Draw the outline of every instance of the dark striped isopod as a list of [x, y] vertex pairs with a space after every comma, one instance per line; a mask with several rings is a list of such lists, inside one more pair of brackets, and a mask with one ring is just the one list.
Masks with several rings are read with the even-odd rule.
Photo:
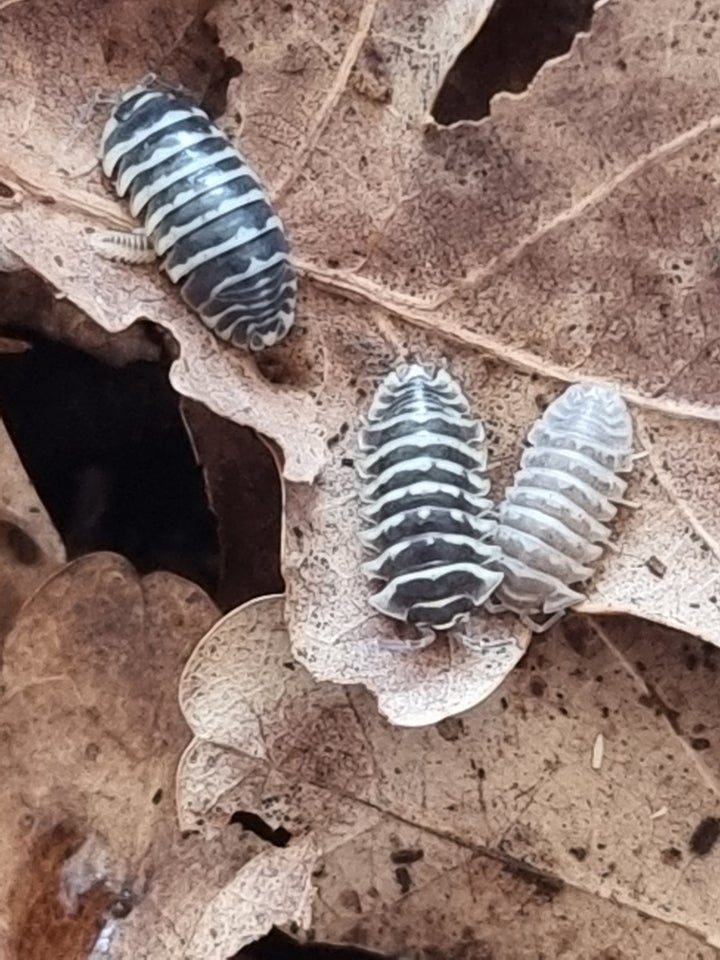
[[395, 646], [421, 648], [433, 641], [436, 631], [449, 631], [465, 620], [475, 606], [481, 605], [500, 582], [501, 574], [488, 568], [488, 562], [499, 557], [500, 551], [488, 543], [496, 525], [489, 515], [486, 438], [482, 423], [470, 417], [468, 402], [457, 384], [445, 370], [413, 364], [400, 367], [388, 375], [377, 390], [359, 437], [360, 458], [362, 542], [374, 556], [362, 566], [367, 576], [385, 585], [369, 599], [373, 607], [391, 617], [417, 626], [420, 638]]
[[502, 549], [502, 557], [492, 565], [504, 574], [503, 581], [486, 607], [493, 612], [514, 611], [535, 632], [543, 632], [559, 619], [567, 609], [585, 599], [583, 594], [571, 587], [588, 580], [611, 535], [607, 523], [616, 515], [616, 504], [622, 503], [627, 484], [616, 474], [629, 471], [632, 465], [632, 422], [626, 405], [618, 390], [598, 384], [574, 384], [550, 404], [528, 433], [528, 446], [522, 455], [520, 468], [500, 505], [494, 542]]
[[129, 196], [130, 212], [144, 221], [142, 230], [129, 234], [108, 232], [96, 236], [94, 247], [112, 258], [134, 262], [162, 256], [162, 266], [173, 282], [180, 284], [183, 298], [219, 337], [257, 351], [284, 338], [294, 322], [297, 281], [288, 257], [288, 246], [281, 221], [274, 211], [259, 180], [239, 152], [201, 109], [183, 95], [142, 85], [126, 94], [115, 108], [102, 134], [100, 153], [104, 173], [111, 178], [120, 197]]

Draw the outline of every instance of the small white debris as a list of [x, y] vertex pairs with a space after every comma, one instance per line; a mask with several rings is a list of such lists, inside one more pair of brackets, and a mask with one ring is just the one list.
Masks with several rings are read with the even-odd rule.
[[591, 765], [593, 770], [600, 770], [602, 765], [604, 752], [604, 738], [602, 733], [598, 733], [596, 737], [593, 745]]
[[667, 806], [663, 806], [650, 814], [650, 819], [655, 820], [665, 816], [669, 813]]

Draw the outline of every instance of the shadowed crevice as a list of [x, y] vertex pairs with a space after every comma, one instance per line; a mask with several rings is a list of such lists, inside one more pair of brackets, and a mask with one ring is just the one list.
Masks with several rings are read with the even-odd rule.
[[316, 942], [302, 944], [274, 927], [272, 931], [227, 960], [402, 960], [398, 956], [375, 952], [358, 947]]
[[528, 87], [544, 63], [568, 52], [577, 34], [590, 29], [595, 0], [534, 0], [533, 4], [522, 0], [496, 0], [487, 19], [474, 39], [462, 52], [449, 71], [433, 105], [432, 116], [439, 124], [448, 125], [461, 120], [478, 120], [489, 115], [492, 98], [501, 91], [520, 93]]
[[67, 345], [47, 340], [31, 330], [25, 337], [32, 347], [22, 353], [0, 354], [0, 411], [13, 443], [36, 490], [64, 542], [69, 560], [97, 550], [110, 550], [126, 556], [141, 574], [163, 569], [182, 575], [214, 595], [218, 583], [219, 552], [215, 518], [208, 505], [201, 470], [197, 464], [178, 409], [178, 397], [169, 385], [166, 363], [134, 361], [117, 368]]

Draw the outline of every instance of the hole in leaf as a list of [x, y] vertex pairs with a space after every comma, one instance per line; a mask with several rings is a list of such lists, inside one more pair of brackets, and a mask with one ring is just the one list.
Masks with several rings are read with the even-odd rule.
[[249, 811], [235, 811], [229, 819], [229, 824], [239, 824], [243, 829], [251, 832], [263, 840], [281, 848], [286, 847], [292, 837], [291, 833], [281, 826], [274, 829], [261, 816]]
[[544, 63], [568, 52], [577, 33], [589, 31], [595, 0], [537, 0], [529, 4], [524, 0], [497, 0], [477, 35], [462, 52], [448, 73], [434, 103], [432, 115], [439, 124], [447, 125], [462, 120], [478, 120], [490, 114], [490, 104], [494, 95], [501, 91], [520, 93], [528, 87]]
[[303, 944], [274, 927], [267, 935], [259, 939], [228, 959], [229, 960], [400, 960], [397, 956], [377, 952], [354, 946], [317, 942]]
[[243, 73], [243, 67], [239, 60], [226, 54], [220, 43], [217, 27], [204, 19], [214, 4], [214, 0], [201, 0], [198, 13], [188, 27], [179, 43], [175, 45], [157, 69], [158, 74], [170, 83], [176, 82], [200, 102], [203, 109], [214, 119], [224, 114], [227, 108], [227, 94], [230, 81]]

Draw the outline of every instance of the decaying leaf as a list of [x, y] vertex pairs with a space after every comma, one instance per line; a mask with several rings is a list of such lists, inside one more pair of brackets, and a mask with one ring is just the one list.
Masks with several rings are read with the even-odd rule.
[[2, 481], [0, 488], [0, 647], [22, 604], [65, 559], [65, 551], [61, 540], [21, 463], [4, 425], [0, 419], [0, 474]]
[[25, 471], [3, 423], [0, 420], [0, 468], [2, 475], [2, 487], [0, 491], [0, 516], [7, 523], [15, 524], [38, 547], [50, 562], [61, 563], [65, 560], [65, 551], [60, 537]]
[[228, 827], [224, 836], [211, 840], [195, 837], [176, 842], [150, 884], [147, 895], [126, 920], [108, 922], [89, 960], [177, 960], [226, 960], [243, 946], [266, 933], [273, 924], [295, 923], [307, 925], [312, 892], [311, 871], [316, 859], [311, 838], [284, 849], [263, 849], [263, 844], [254, 837], [238, 836], [234, 828]]
[[[715, 357], [720, 296], [713, 243], [719, 232], [715, 189], [719, 35], [704, 9], [690, 0], [601, 5], [594, 14], [591, 34], [578, 38], [567, 56], [544, 67], [525, 96], [496, 96], [489, 119], [441, 128], [427, 114], [453, 59], [487, 16], [487, 0], [392, 4], [376, 0], [333, 0], [320, 14], [316, 4], [221, 0], [209, 13], [224, 53], [243, 69], [229, 87], [224, 122], [273, 191], [290, 234], [304, 280], [297, 330], [260, 365], [218, 341], [181, 307], [177, 292], [150, 267], [136, 270], [100, 261], [88, 251], [87, 230], [130, 222], [101, 184], [92, 159], [105, 113], [93, 107], [95, 91], [121, 89], [152, 69], [203, 94], [203, 85], [183, 54], [193, 7], [123, 5], [123, 17], [95, 16], [59, 0], [51, 5], [17, 4], [0, 13], [3, 113], [0, 129], [0, 178], [18, 202], [0, 212], [0, 235], [7, 248], [110, 331], [143, 317], [170, 328], [181, 349], [171, 375], [176, 389], [279, 443], [288, 480], [286, 574], [290, 626], [296, 655], [321, 678], [368, 684], [383, 700], [388, 688], [387, 664], [373, 650], [384, 624], [368, 615], [366, 587], [358, 575], [357, 515], [351, 466], [359, 417], [380, 377], [402, 357], [445, 361], [467, 389], [493, 435], [495, 496], [511, 476], [526, 432], [542, 405], [571, 380], [601, 376], [617, 382], [633, 405], [639, 445], [651, 454], [638, 467], [629, 492], [641, 509], [619, 517], [619, 553], [608, 555], [588, 594], [587, 611], [631, 612], [720, 642], [720, 559], [717, 521], [719, 408]], [[506, 619], [493, 627], [507, 639], [505, 670], [521, 655], [527, 639]], [[445, 678], [469, 668], [445, 649], [428, 654]], [[395, 688], [413, 687], [411, 660], [394, 659]], [[473, 628], [481, 638], [491, 627], [478, 617]]]
[[13, 331], [22, 330], [24, 336], [34, 335], [74, 346], [104, 362], [119, 367], [134, 361], [157, 361], [163, 357], [160, 343], [151, 339], [144, 325], [136, 324], [119, 334], [110, 334], [65, 298], [57, 295], [39, 276], [27, 270], [22, 270], [7, 274], [0, 273], [0, 331], [9, 326]]
[[[711, 960], [720, 941], [720, 926], [714, 906], [719, 875], [716, 820], [720, 755], [718, 710], [714, 691], [719, 659], [711, 645], [621, 616], [588, 622], [577, 616], [536, 641], [500, 691], [480, 709], [421, 730], [402, 730], [382, 720], [366, 690], [318, 683], [294, 664], [282, 624], [282, 598], [265, 598], [230, 614], [210, 630], [188, 662], [180, 687], [181, 706], [196, 736], [178, 768], [177, 795], [179, 821], [186, 830], [200, 829], [211, 843], [235, 811], [256, 815], [277, 843], [312, 835], [321, 854], [311, 926], [317, 938], [365, 945], [404, 956], [533, 960], [539, 955], [603, 958], [666, 956]], [[603, 761], [594, 767], [594, 746], [603, 737]]]
[[0, 802], [0, 955], [15, 959], [51, 960], [63, 948], [68, 956], [91, 956], [96, 960], [223, 960], [276, 924], [305, 921], [311, 894], [310, 878], [316, 857], [311, 837], [282, 850], [268, 849], [251, 834], [243, 835], [227, 821], [211, 840], [179, 833], [171, 799], [176, 764], [188, 735], [175, 699], [180, 670], [191, 649], [217, 616], [216, 608], [199, 588], [172, 574], [156, 573], [139, 579], [128, 562], [113, 554], [94, 554], [67, 565], [43, 584], [23, 607], [4, 645], [0, 719], [4, 747], [0, 757], [3, 790]]
[[175, 834], [174, 817], [169, 798], [176, 760], [187, 734], [176, 704], [172, 680], [191, 649], [216, 616], [215, 608], [199, 588], [171, 574], [153, 574], [140, 580], [126, 561], [112, 554], [97, 554], [75, 561], [54, 575], [26, 602], [4, 644], [0, 713], [4, 747], [0, 758], [3, 786], [0, 806], [2, 865], [0, 872], [0, 939], [13, 956], [50, 957], [57, 930], [73, 927], [72, 914], [84, 904], [77, 924], [92, 945], [105, 911], [133, 905], [144, 893], [148, 877], [162, 862]]

